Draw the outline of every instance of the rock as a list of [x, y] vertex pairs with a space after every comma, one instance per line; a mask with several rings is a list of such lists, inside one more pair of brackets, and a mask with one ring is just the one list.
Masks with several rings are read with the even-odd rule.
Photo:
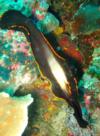
[[5, 0], [0, 0], [0, 17], [5, 11], [13, 9], [18, 10], [25, 14], [26, 16], [30, 16], [32, 13], [32, 8], [35, 1], [36, 0], [9, 0], [3, 1]]
[[[100, 6], [98, 5], [89, 4], [85, 5], [81, 5], [80, 7], [73, 17], [74, 19], [73, 28], [73, 32], [80, 34], [78, 33], [86, 34], [90, 34], [98, 30], [99, 28], [100, 30], [100, 13], [99, 15]], [[75, 28], [75, 32], [74, 30]]]
[[22, 97], [12, 97], [14, 98], [10, 97], [7, 93], [0, 93], [0, 136], [21, 136], [28, 123], [28, 109], [27, 109], [29, 105], [33, 102], [33, 99], [30, 94]]
[[48, 33], [56, 29], [59, 25], [59, 22], [57, 18], [56, 20], [56, 18], [53, 14], [49, 13], [47, 13], [44, 19], [39, 21], [38, 21], [36, 25], [39, 30], [44, 33]]

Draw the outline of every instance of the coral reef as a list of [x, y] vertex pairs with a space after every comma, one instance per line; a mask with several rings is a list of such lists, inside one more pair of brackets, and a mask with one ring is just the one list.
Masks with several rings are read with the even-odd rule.
[[[81, 0], [46, 0], [6, 0], [0, 0], [0, 17], [6, 10], [13, 9], [18, 10], [27, 16], [32, 18], [35, 26], [42, 32], [46, 34], [53, 34], [54, 42], [55, 40], [59, 44], [58, 51], [62, 51], [66, 54], [72, 57], [82, 64], [82, 67], [84, 71], [84, 75], [79, 82], [78, 85], [80, 91], [79, 94], [80, 94], [79, 98], [84, 116], [89, 122], [92, 127], [84, 129], [80, 128], [78, 124], [73, 115], [73, 109], [70, 108], [65, 101], [54, 96], [50, 87], [50, 83], [48, 79], [44, 79], [40, 76], [40, 72], [36, 63], [34, 54], [32, 52], [30, 45], [25, 36], [22, 32], [10, 30], [4, 30], [0, 29], [0, 108], [0, 122], [1, 120], [0, 129], [0, 136], [21, 136], [19, 135], [27, 136], [90, 136], [100, 136], [100, 120], [99, 122], [100, 114], [100, 26], [99, 24], [100, 16], [99, 12], [100, 8], [98, 0], [87, 1]], [[32, 100], [31, 95], [25, 96], [30, 93], [34, 99], [34, 102], [31, 104]], [[29, 121], [27, 126], [27, 120], [29, 116]], [[31, 103], [29, 110], [28, 107]], [[27, 111], [28, 109], [28, 117], [27, 115]], [[15, 123], [15, 118], [17, 118]]]

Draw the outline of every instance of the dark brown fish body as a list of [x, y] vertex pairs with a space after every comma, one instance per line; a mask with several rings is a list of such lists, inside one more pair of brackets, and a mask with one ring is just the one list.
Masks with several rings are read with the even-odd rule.
[[1, 28], [5, 29], [5, 28], [9, 29], [13, 29], [20, 30], [24, 32], [27, 38], [31, 43], [31, 47], [32, 49], [36, 60], [43, 75], [44, 76], [45, 76], [50, 80], [54, 94], [58, 97], [65, 99], [74, 110], [75, 112], [74, 114], [78, 122], [81, 127], [85, 127], [88, 125], [87, 121], [83, 120], [82, 116], [82, 112], [79, 104], [77, 100], [78, 90], [77, 85], [71, 71], [69, 67], [63, 58], [58, 55], [52, 48], [52, 47], [43, 35], [43, 34], [36, 29], [32, 22], [32, 20], [26, 17], [19, 12], [17, 11], [7, 11], [2, 17], [0, 23]]

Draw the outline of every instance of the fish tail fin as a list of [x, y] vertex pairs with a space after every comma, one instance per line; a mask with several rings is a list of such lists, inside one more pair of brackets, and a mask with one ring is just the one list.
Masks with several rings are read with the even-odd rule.
[[82, 114], [82, 112], [79, 102], [78, 103], [76, 96], [75, 98], [75, 93], [73, 98], [73, 96], [69, 96], [64, 92], [60, 90], [62, 89], [59, 89], [59, 88], [56, 83], [55, 86], [51, 86], [53, 87], [52, 91], [53, 89], [53, 92], [57, 97], [62, 98], [66, 100], [67, 103], [68, 101], [68, 103], [74, 110], [74, 115], [80, 127], [85, 128], [88, 126], [88, 122], [87, 121], [83, 119]]
[[73, 107], [74, 111], [74, 115], [80, 127], [85, 128], [89, 125], [88, 122], [89, 121], [85, 121], [87, 120], [83, 119], [82, 115], [82, 111], [80, 106], [78, 102], [76, 101], [78, 100], [74, 101], [74, 102], [71, 106]]

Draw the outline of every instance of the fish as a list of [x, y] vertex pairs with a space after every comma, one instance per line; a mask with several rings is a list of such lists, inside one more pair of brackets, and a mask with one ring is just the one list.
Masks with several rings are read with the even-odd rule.
[[81, 107], [79, 102], [77, 98], [79, 94], [78, 93], [78, 89], [76, 81], [74, 77], [70, 68], [63, 57], [60, 56], [52, 47], [52, 46], [45, 37], [34, 25], [31, 19], [22, 14], [20, 11], [13, 10], [9, 10], [4, 13], [0, 19], [0, 27], [1, 29], [18, 30], [24, 33], [27, 39], [30, 43], [31, 44], [31, 48], [35, 57], [36, 61], [42, 77], [46, 78], [50, 81], [52, 90], [56, 97], [58, 97], [64, 99], [74, 110], [74, 115], [80, 127], [85, 128], [89, 125], [88, 121], [83, 118], [82, 113]]
[[[80, 80], [82, 77], [84, 73], [83, 66], [84, 62], [83, 53], [82, 56], [79, 50], [77, 50], [77, 49], [73, 43], [69, 40], [67, 35], [63, 33], [62, 36], [63, 37], [65, 38], [62, 38], [61, 39], [61, 40], [59, 40], [58, 40], [59, 38], [57, 39], [56, 35], [53, 33], [48, 33], [50, 34], [45, 34], [45, 36], [48, 40], [52, 46], [53, 48], [57, 53], [58, 54], [65, 59], [71, 70], [77, 81], [81, 81]], [[61, 42], [61, 41], [62, 40], [62, 43]], [[63, 40], [64, 39], [64, 42]]]

